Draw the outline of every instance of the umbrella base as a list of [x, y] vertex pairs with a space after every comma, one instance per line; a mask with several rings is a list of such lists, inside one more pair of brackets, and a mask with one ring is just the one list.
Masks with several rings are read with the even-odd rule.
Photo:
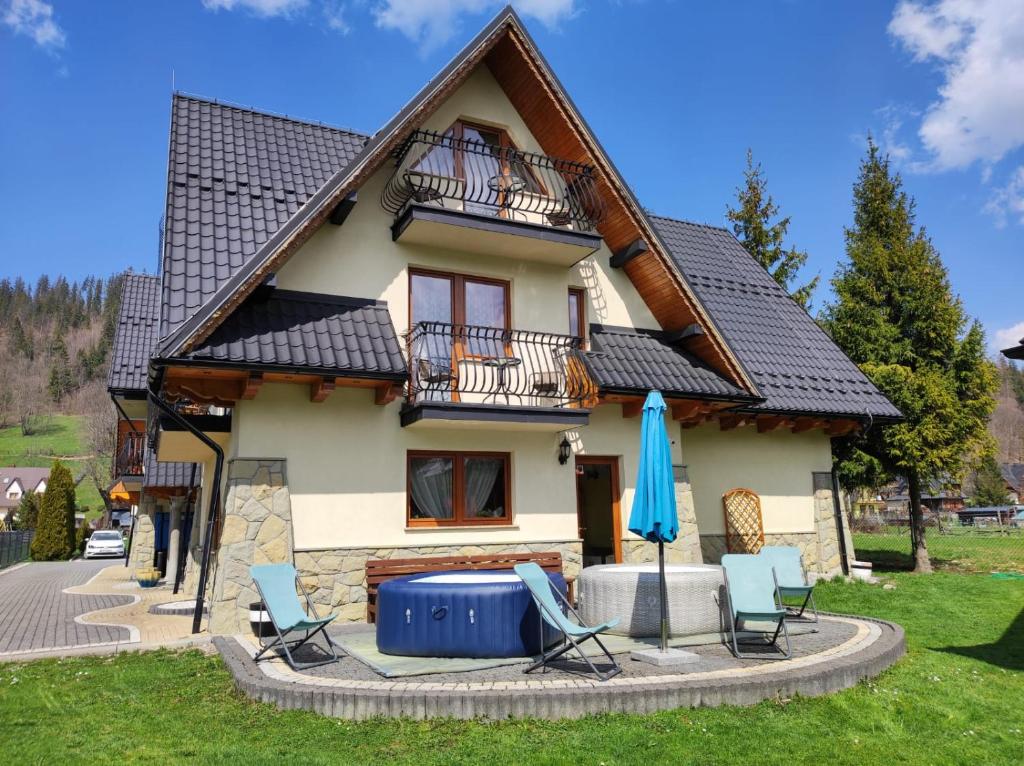
[[635, 650], [630, 653], [632, 660], [646, 663], [660, 667], [668, 667], [699, 662], [700, 658], [698, 654], [674, 648], [669, 648], [663, 652], [659, 647], [640, 650]]

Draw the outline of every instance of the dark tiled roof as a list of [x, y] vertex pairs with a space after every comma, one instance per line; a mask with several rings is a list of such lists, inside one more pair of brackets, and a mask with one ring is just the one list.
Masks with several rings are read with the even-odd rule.
[[111, 361], [108, 379], [108, 390], [145, 390], [147, 385], [148, 362], [158, 340], [157, 334], [160, 310], [160, 282], [159, 277], [129, 273], [124, 276], [118, 322], [112, 346]]
[[1000, 469], [1003, 477], [1007, 484], [1013, 487], [1018, 491], [1024, 491], [1024, 463], [1005, 463], [1000, 465]]
[[1019, 346], [1003, 349], [1002, 354], [1011, 359], [1024, 360], [1024, 338], [1021, 338]]
[[752, 398], [691, 354], [673, 347], [664, 342], [664, 334], [658, 331], [638, 330], [591, 325], [590, 349], [585, 355], [588, 365], [598, 384], [602, 389], [618, 391], [648, 391], [656, 389], [667, 395], [696, 396], [701, 395], [747, 402]]
[[366, 136], [317, 124], [312, 124], [176, 94], [172, 107], [163, 262], [163, 294], [160, 335], [166, 337], [201, 306], [337, 171], [347, 165], [367, 140]]
[[406, 372], [403, 353], [386, 305], [376, 301], [280, 290], [274, 290], [267, 299], [249, 298], [189, 357], [227, 362], [269, 365], [330, 371], [367, 373], [402, 378]]
[[[143, 487], [186, 487], [190, 485], [193, 463], [181, 462], [160, 462], [156, 460], [156, 453], [150, 449], [147, 454], [143, 483]], [[199, 486], [202, 478], [202, 466], [196, 464], [195, 486]]]
[[765, 411], [897, 418], [902, 415], [799, 305], [795, 303], [771, 276], [750, 256], [736, 238], [725, 229], [652, 216], [657, 231], [710, 316], [767, 401], [752, 408]]

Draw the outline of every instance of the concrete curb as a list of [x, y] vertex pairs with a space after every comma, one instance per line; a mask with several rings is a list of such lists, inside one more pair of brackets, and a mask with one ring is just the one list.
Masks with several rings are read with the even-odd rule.
[[379, 716], [424, 719], [443, 717], [461, 719], [536, 718], [554, 720], [611, 712], [645, 714], [667, 709], [729, 705], [752, 705], [767, 699], [825, 695], [851, 687], [886, 670], [905, 654], [905, 636], [901, 625], [862, 617], [848, 618], [880, 627], [880, 636], [870, 644], [847, 655], [834, 657], [806, 667], [785, 667], [755, 675], [703, 679], [662, 681], [655, 677], [637, 677], [614, 686], [597, 684], [539, 688], [526, 683], [502, 684], [499, 690], [430, 689], [431, 684], [403, 684], [367, 683], [332, 686], [281, 680], [267, 675], [238, 641], [230, 637], [213, 637], [213, 643], [234, 678], [236, 688], [253, 699], [276, 705], [280, 709], [307, 709], [332, 717], [360, 720]]
[[0, 576], [16, 571], [27, 566], [31, 562], [27, 561], [24, 561], [17, 564], [15, 564], [3, 569], [0, 569]]
[[113, 655], [131, 652], [137, 653], [162, 649], [178, 649], [199, 648], [211, 654], [214, 650], [209, 636], [198, 636], [198, 637], [163, 643], [155, 642], [112, 642], [33, 650], [23, 652], [0, 654], [0, 663], [30, 662], [43, 659], [64, 658], [83, 656], [100, 656]]

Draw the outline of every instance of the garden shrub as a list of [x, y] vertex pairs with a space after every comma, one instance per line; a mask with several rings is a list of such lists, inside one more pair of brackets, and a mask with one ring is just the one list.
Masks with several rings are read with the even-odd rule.
[[39, 561], [65, 560], [70, 558], [74, 552], [75, 534], [74, 522], [75, 506], [75, 485], [71, 474], [67, 467], [57, 460], [51, 470], [40, 508], [36, 532], [31, 545], [31, 554], [33, 559]]

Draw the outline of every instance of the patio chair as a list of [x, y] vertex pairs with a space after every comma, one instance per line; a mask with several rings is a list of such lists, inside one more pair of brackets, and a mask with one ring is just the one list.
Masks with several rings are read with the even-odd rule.
[[[284, 563], [250, 566], [250, 573], [275, 629], [277, 638], [262, 648], [253, 658], [256, 662], [269, 650], [277, 646], [282, 647], [289, 665], [296, 671], [323, 665], [339, 660], [334, 645], [326, 631], [327, 625], [334, 619], [335, 615], [320, 618], [308, 593], [298, 579], [294, 565]], [[329, 659], [314, 662], [296, 663], [292, 653], [305, 644], [322, 631], [332, 655]], [[306, 635], [289, 647], [286, 637], [291, 633], [304, 631]], [[297, 582], [305, 598], [309, 614], [303, 609], [295, 589]]]
[[758, 555], [768, 560], [774, 569], [781, 598], [802, 598], [803, 600], [799, 607], [783, 604], [789, 617], [802, 618], [809, 604], [814, 616], [808, 621], [816, 623], [819, 621], [813, 594], [814, 585], [808, 585], [799, 549], [792, 546], [764, 546]]
[[[621, 667], [597, 636], [615, 626], [619, 621], [617, 617], [595, 626], [584, 626], [579, 616], [562, 594], [552, 587], [548, 576], [538, 564], [531, 562], [514, 565], [514, 571], [529, 589], [542, 618], [540, 631], [541, 639], [541, 657], [523, 671], [528, 674], [539, 667], [546, 668], [547, 664], [574, 648], [600, 681], [605, 681], [621, 672]], [[612, 664], [612, 669], [605, 673], [600, 672], [579, 646], [590, 638], [594, 640]], [[563, 644], [546, 653], [543, 644], [543, 621], [563, 633]], [[565, 609], [572, 613], [579, 624], [573, 622], [566, 617]]]
[[[732, 652], [736, 658], [767, 659], [766, 655], [759, 653], [740, 653], [740, 644], [773, 647], [783, 654], [781, 659], [789, 659], [792, 655], [786, 622], [774, 570], [768, 559], [751, 554], [726, 554], [721, 557], [730, 625]], [[739, 642], [736, 631], [744, 630], [747, 622], [775, 623], [774, 635], [765, 642]], [[780, 634], [785, 637], [786, 647], [783, 651], [777, 643]], [[767, 637], [767, 631], [755, 630], [764, 633]]]

